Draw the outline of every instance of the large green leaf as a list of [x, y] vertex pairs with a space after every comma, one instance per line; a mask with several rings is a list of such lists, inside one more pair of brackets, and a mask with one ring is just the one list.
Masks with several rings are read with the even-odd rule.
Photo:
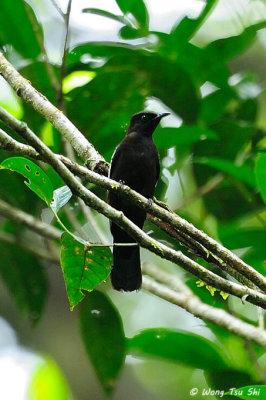
[[47, 288], [47, 279], [41, 264], [37, 257], [14, 245], [0, 242], [1, 265], [0, 266], [0, 276], [8, 288], [22, 314], [26, 315], [34, 322], [38, 321], [42, 312], [46, 298]]
[[98, 285], [107, 279], [111, 271], [112, 257], [111, 250], [107, 247], [94, 247], [88, 248], [83, 244], [72, 237], [72, 236], [65, 232], [62, 236], [61, 243], [62, 243], [61, 254], [61, 265], [64, 276], [67, 292], [71, 310], [83, 299], [85, 295], [82, 291], [91, 291]]
[[42, 41], [42, 31], [38, 21], [35, 16], [33, 11], [29, 5], [23, 0], [1, 0], [0, 23], [0, 45], [3, 46], [10, 45], [25, 58], [36, 58], [40, 53], [40, 47], [34, 31], [33, 24], [39, 32], [39, 35]]
[[184, 364], [190, 367], [207, 370], [218, 370], [226, 368], [227, 363], [220, 349], [215, 344], [200, 336], [183, 331], [177, 331], [161, 328], [159, 329], [152, 329], [144, 330], [134, 337], [127, 340], [129, 353], [138, 356], [145, 357], [150, 356], [157, 357], [175, 362]]
[[43, 170], [37, 165], [31, 161], [23, 157], [12, 157], [5, 160], [1, 163], [0, 168], [10, 169], [8, 170], [14, 171], [22, 175], [28, 179], [24, 183], [43, 200], [49, 206], [51, 202], [53, 197], [53, 188], [50, 180]]
[[82, 303], [80, 315], [81, 332], [87, 353], [95, 369], [97, 375], [106, 394], [110, 396], [115, 388], [119, 375], [125, 359], [125, 340], [122, 322], [118, 312], [108, 297], [99, 291], [94, 291], [86, 296], [86, 300]]
[[201, 164], [210, 166], [235, 178], [246, 183], [248, 185], [254, 188], [255, 186], [255, 179], [254, 172], [248, 166], [244, 165], [239, 166], [235, 165], [232, 161], [224, 159], [216, 158], [211, 158], [207, 158], [199, 159], [195, 159], [194, 163], [199, 163]]
[[266, 153], [262, 153], [257, 156], [255, 170], [256, 179], [261, 196], [265, 204], [266, 204]]

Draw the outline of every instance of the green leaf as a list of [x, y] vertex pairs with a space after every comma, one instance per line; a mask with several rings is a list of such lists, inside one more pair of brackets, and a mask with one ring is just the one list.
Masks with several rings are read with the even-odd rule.
[[15, 50], [26, 58], [36, 58], [41, 52], [31, 21], [32, 21], [39, 32], [42, 41], [42, 31], [37, 19], [36, 18], [32, 9], [24, 0], [1, 0], [0, 25], [0, 46], [4, 46], [8, 45], [13, 46]]
[[162, 328], [158, 329], [149, 329], [143, 331], [131, 339], [127, 339], [129, 353], [138, 356], [150, 356], [157, 357], [186, 365], [193, 368], [208, 370], [218, 370], [226, 367], [226, 361], [220, 350], [215, 344], [200, 336], [183, 331], [176, 331]]
[[244, 386], [246, 384], [255, 385], [254, 378], [250, 374], [240, 370], [228, 368], [228, 369], [220, 371], [212, 371], [210, 370], [205, 372], [204, 374], [208, 384], [213, 389], [219, 390], [224, 392], [236, 387]]
[[115, 388], [119, 375], [125, 359], [125, 340], [123, 327], [120, 315], [108, 297], [99, 291], [95, 291], [86, 295], [86, 300], [82, 303], [80, 315], [80, 322], [82, 335], [87, 353], [95, 369], [97, 375], [106, 394], [110, 395]]
[[201, 13], [198, 18], [194, 19], [185, 16], [177, 26], [173, 29], [171, 33], [176, 39], [177, 40], [182, 43], [189, 41], [199, 28], [205, 19], [217, 2], [217, 0], [206, 0], [204, 9]]
[[72, 196], [72, 193], [68, 186], [63, 186], [53, 191], [53, 199], [50, 206], [54, 213], [57, 213], [59, 210], [61, 208], [69, 201]]
[[244, 165], [239, 166], [235, 165], [232, 161], [224, 159], [214, 158], [204, 158], [200, 159], [195, 159], [194, 162], [197, 163], [210, 166], [218, 170], [230, 175], [230, 176], [244, 182], [248, 185], [254, 188], [256, 186], [255, 181], [255, 177], [253, 171], [248, 167]]
[[262, 153], [258, 155], [256, 159], [255, 170], [255, 174], [258, 187], [262, 198], [265, 204], [266, 204], [266, 153]]
[[235, 389], [237, 388], [232, 389], [225, 393], [225, 395], [236, 396], [241, 399], [246, 400], [256, 400], [266, 398], [266, 385], [252, 385], [250, 386], [246, 386], [239, 388]]
[[244, 50], [250, 45], [251, 45], [255, 38], [258, 31], [266, 27], [266, 21], [263, 21], [248, 27], [239, 35], [223, 39], [216, 40], [208, 45], [205, 49], [209, 56], [211, 60], [227, 61], [241, 53]]
[[64, 276], [68, 298], [70, 303], [71, 311], [85, 296], [82, 290], [91, 291], [98, 285], [107, 279], [110, 273], [112, 261], [112, 253], [108, 247], [95, 247], [87, 248], [86, 245], [74, 239], [72, 236], [65, 232], [62, 236], [61, 241], [62, 246], [61, 249], [61, 265]]
[[8, 288], [11, 294], [14, 298], [18, 308], [22, 314], [28, 316], [28, 318], [34, 322], [38, 321], [43, 310], [46, 298], [47, 290], [47, 279], [42, 266], [38, 258], [26, 251], [14, 245], [0, 242], [1, 265], [0, 270], [0, 276]]
[[114, 21], [120, 22], [124, 24], [126, 23], [126, 19], [122, 16], [114, 14], [105, 10], [98, 9], [94, 8], [85, 8], [81, 11], [84, 13], [89, 13], [97, 15], [111, 19], [116, 20]]
[[47, 357], [38, 364], [28, 388], [27, 395], [27, 400], [69, 400], [70, 396], [69, 389], [66, 381], [62, 373], [55, 362]]
[[140, 26], [148, 29], [149, 22], [149, 18], [145, 4], [143, 0], [116, 0], [116, 2], [118, 6], [124, 14], [128, 14], [129, 13], [133, 14]]
[[7, 159], [2, 162], [0, 168], [8, 169], [16, 172], [24, 176], [28, 180], [24, 182], [27, 186], [41, 198], [48, 206], [51, 203], [53, 195], [53, 189], [52, 184], [50, 180], [43, 170], [37, 165], [31, 161], [23, 157], [12, 157]]
[[128, 40], [130, 40], [145, 36], [148, 34], [148, 31], [143, 30], [139, 29], [134, 29], [133, 27], [129, 26], [125, 26], [121, 28], [119, 32], [119, 36], [123, 39]]

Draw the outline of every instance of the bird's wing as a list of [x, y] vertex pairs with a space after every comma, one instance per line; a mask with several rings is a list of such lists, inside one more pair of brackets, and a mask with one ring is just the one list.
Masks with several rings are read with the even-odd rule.
[[160, 172], [160, 163], [159, 154], [158, 156], [156, 166], [156, 183], [157, 183], [159, 178]]
[[117, 161], [119, 157], [120, 151], [120, 146], [118, 145], [115, 149], [115, 150], [111, 158], [109, 171], [108, 176], [110, 179], [113, 170], [115, 167]]

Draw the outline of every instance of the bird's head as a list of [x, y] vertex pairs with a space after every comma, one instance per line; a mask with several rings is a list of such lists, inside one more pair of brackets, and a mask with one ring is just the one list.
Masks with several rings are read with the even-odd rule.
[[131, 117], [130, 124], [127, 133], [135, 132], [140, 133], [146, 136], [152, 136], [153, 133], [162, 118], [170, 114], [171, 113], [162, 113], [158, 114], [153, 112], [140, 112], [136, 114], [135, 114]]

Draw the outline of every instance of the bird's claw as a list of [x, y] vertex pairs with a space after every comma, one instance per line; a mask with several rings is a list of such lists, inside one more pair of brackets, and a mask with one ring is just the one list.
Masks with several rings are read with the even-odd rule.
[[153, 203], [153, 199], [151, 198], [149, 198], [148, 201], [148, 208], [150, 209], [152, 207]]

